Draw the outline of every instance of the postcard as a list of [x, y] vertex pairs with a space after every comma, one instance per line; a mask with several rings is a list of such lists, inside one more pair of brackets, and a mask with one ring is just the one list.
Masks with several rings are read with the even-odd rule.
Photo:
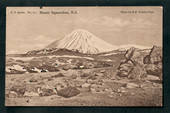
[[134, 106], [162, 106], [162, 100], [163, 92], [162, 83], [163, 79], [162, 68], [162, 35], [163, 15], [162, 13], [163, 7], [157, 6], [123, 6], [119, 7], [111, 6], [85, 6], [81, 7], [6, 7], [6, 57], [5, 106], [112, 106], [110, 107], [119, 106], [123, 107]]

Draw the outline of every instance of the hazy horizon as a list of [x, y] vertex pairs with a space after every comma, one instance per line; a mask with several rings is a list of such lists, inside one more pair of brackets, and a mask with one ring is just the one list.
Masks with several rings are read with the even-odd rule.
[[[8, 54], [23, 53], [30, 50], [41, 49], [45, 47], [54, 41], [58, 40], [63, 38], [74, 30], [77, 29], [84, 29], [90, 32], [101, 39], [111, 44], [116, 46], [133, 44], [134, 45], [147, 46], [148, 47], [155, 45], [162, 46], [162, 7], [99, 7], [44, 7], [41, 9], [38, 7], [9, 7], [7, 8], [6, 40], [6, 53]], [[40, 11], [45, 12], [66, 11], [77, 11], [77, 14], [39, 14]], [[129, 13], [119, 13], [122, 11], [153, 11], [153, 13], [139, 13], [135, 14]], [[14, 11], [27, 12], [29, 11], [36, 14], [14, 14], [13, 15]]]

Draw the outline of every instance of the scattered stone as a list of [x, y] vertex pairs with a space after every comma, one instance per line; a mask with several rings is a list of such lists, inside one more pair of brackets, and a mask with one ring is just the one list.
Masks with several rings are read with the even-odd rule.
[[41, 93], [38, 95], [43, 96], [49, 96], [57, 94], [52, 90], [54, 89], [49, 89], [43, 88], [42, 90], [41, 88]]
[[44, 85], [46, 84], [42, 81], [38, 83], [36, 84], [38, 85]]
[[111, 94], [112, 95], [116, 93], [112, 91]]
[[113, 80], [116, 80], [116, 77], [112, 77], [109, 79]]
[[98, 82], [102, 82], [103, 84], [104, 80], [103, 79], [99, 79]]
[[14, 91], [10, 91], [8, 95], [9, 98], [16, 98], [17, 97], [17, 93]]
[[83, 83], [81, 87], [84, 88], [90, 87], [91, 84], [88, 83], [84, 83], [84, 85]]
[[58, 74], [51, 76], [55, 78], [61, 77], [64, 77], [64, 74], [62, 73], [58, 73]]
[[53, 78], [49, 78], [46, 80], [51, 81], [53, 80]]
[[39, 96], [38, 92], [34, 92], [30, 91], [32, 92], [26, 91], [23, 96], [30, 97], [32, 97]]
[[97, 79], [97, 77], [93, 75], [92, 75], [88, 77], [88, 79], [95, 80]]
[[123, 93], [127, 92], [125, 88], [123, 87], [121, 87], [120, 90], [121, 93]]
[[92, 84], [93, 82], [93, 80], [91, 79], [87, 79], [87, 81], [85, 82]]
[[81, 69], [83, 69], [85, 67], [82, 65], [78, 67]]
[[95, 76], [103, 76], [103, 73], [95, 73]]
[[42, 69], [41, 72], [48, 72], [48, 70], [44, 69]]
[[32, 78], [28, 81], [31, 82], [38, 82], [38, 80], [34, 78]]
[[105, 88], [104, 91], [108, 92], [112, 92], [112, 89], [110, 88]]
[[125, 87], [122, 87], [119, 89], [124, 90], [125, 90]]
[[125, 90], [121, 90], [121, 94], [122, 93], [128, 92]]
[[87, 73], [83, 73], [79, 76], [82, 78], [88, 77], [90, 75]]
[[130, 88], [128, 89], [135, 88], [139, 88], [139, 85], [134, 83], [127, 83], [126, 86], [126, 88]]
[[136, 94], [132, 92], [131, 95], [135, 95]]
[[108, 96], [111, 98], [114, 97], [112, 94]]
[[25, 101], [28, 103], [31, 101], [28, 99]]
[[95, 89], [94, 88], [90, 88], [90, 91], [93, 93], [95, 93]]
[[150, 82], [151, 79], [151, 81], [154, 80], [155, 81], [160, 79], [158, 78], [160, 77], [152, 75], [148, 75], [147, 78], [147, 80], [150, 80], [146, 82]]
[[64, 70], [66, 71], [70, 69], [70, 66], [64, 66], [63, 69]]
[[94, 90], [97, 92], [100, 92], [100, 89], [98, 88]]
[[91, 84], [87, 83], [85, 83], [81, 85], [81, 90], [80, 88], [81, 92], [90, 92], [91, 90]]
[[71, 75], [72, 80], [73, 79], [76, 79], [78, 77], [76, 76], [78, 75], [75, 74]]
[[101, 86], [105, 84], [102, 82], [98, 82], [95, 84], [100, 85], [101, 85]]
[[58, 83], [53, 87], [55, 87], [59, 90], [64, 88], [67, 87], [67, 84], [63, 83]]
[[121, 90], [119, 89], [116, 90], [118, 91], [116, 92], [121, 93]]
[[105, 70], [100, 70], [101, 73], [105, 73], [107, 71]]

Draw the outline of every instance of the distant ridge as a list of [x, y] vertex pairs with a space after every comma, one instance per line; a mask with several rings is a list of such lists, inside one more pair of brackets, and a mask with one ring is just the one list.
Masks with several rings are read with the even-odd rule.
[[126, 49], [130, 49], [132, 47], [140, 49], [149, 49], [153, 47], [151, 46], [145, 46], [132, 44], [129, 44], [125, 45], [121, 45], [118, 47], [119, 49], [123, 48]]

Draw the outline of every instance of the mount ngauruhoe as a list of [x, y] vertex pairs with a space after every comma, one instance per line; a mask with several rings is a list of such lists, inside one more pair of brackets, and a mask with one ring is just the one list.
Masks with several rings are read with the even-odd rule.
[[59, 40], [56, 41], [47, 46], [47, 48], [64, 48], [70, 50], [77, 50], [82, 53], [93, 54], [99, 53], [101, 52], [105, 52], [117, 49], [117, 47], [112, 45], [97, 37], [91, 33], [87, 31], [82, 29], [77, 29], [79, 30], [75, 30], [70, 33], [71, 34], [66, 35], [63, 39]]
[[112, 52], [116, 50], [121, 50], [125, 51], [130, 48], [133, 47], [140, 49], [148, 48], [148, 47], [136, 45], [127, 44], [127, 45], [116, 46], [112, 45], [97, 37], [91, 33], [86, 30], [78, 29], [71, 32], [71, 33], [67, 35], [63, 38], [59, 40], [57, 40], [53, 42], [43, 49], [37, 50], [28, 51], [26, 54], [26, 56], [41, 55], [47, 55], [64, 54], [81, 54], [82, 56], [82, 52], [84, 54], [99, 54], [103, 53]]

